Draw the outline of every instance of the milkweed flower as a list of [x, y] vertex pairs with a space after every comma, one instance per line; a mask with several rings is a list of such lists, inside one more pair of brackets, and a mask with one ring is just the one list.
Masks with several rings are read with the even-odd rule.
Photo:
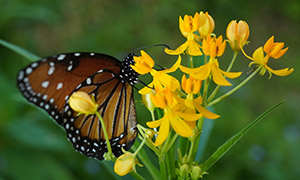
[[133, 170], [136, 171], [135, 168], [136, 164], [138, 164], [138, 160], [137, 160], [136, 156], [129, 152], [125, 151], [125, 153], [117, 158], [117, 159], [114, 166], [114, 170], [119, 176], [123, 176], [129, 173]]
[[223, 41], [223, 38], [221, 34], [218, 38], [215, 37], [211, 37], [210, 35], [203, 39], [202, 49], [205, 55], [209, 55], [209, 56], [214, 58], [214, 57], [218, 56], [218, 57], [222, 56], [224, 52], [226, 47], [226, 43], [227, 42]]
[[69, 104], [71, 108], [75, 111], [81, 113], [79, 114], [84, 114], [88, 115], [91, 114], [95, 114], [97, 111], [98, 106], [95, 102], [93, 98], [92, 98], [85, 92], [81, 91], [77, 91], [70, 96], [69, 100]]
[[203, 97], [199, 96], [195, 99], [194, 100], [194, 95], [199, 93], [201, 88], [202, 82], [201, 80], [196, 79], [191, 76], [188, 78], [187, 79], [185, 75], [182, 76], [182, 80], [181, 82], [182, 88], [187, 94], [187, 95], [186, 99], [183, 99], [179, 98], [182, 103], [183, 101], [184, 105], [183, 107], [182, 105], [182, 110], [185, 112], [192, 113], [196, 113], [196, 110], [206, 118], [211, 119], [215, 119], [219, 117], [221, 117], [220, 116], [209, 111], [200, 105], [202, 105], [202, 98]]
[[213, 18], [207, 13], [209, 12], [203, 13], [202, 10], [199, 14], [199, 27], [198, 31], [201, 37], [202, 38], [206, 38], [204, 37], [210, 36], [210, 34], [214, 31], [215, 25]]
[[[250, 56], [249, 56], [242, 50], [245, 56], [252, 61], [249, 65], [250, 66], [253, 64], [257, 64], [257, 66], [261, 67], [261, 69], [259, 73], [260, 75], [264, 75], [267, 70], [269, 74], [269, 78], [273, 77], [272, 76], [272, 74], [274, 74], [278, 76], [286, 76], [292, 73], [294, 70], [292, 67], [291, 69], [287, 68], [278, 70], [275, 70], [269, 67], [267, 64], [271, 56], [272, 57], [275, 59], [277, 59], [281, 57], [286, 52], [288, 48], [282, 49], [284, 45], [284, 43], [274, 43], [274, 38], [273, 36], [265, 43], [264, 48], [262, 47], [257, 48], [254, 52], [251, 58]], [[264, 54], [264, 50], [266, 54], [265, 56]]]
[[226, 31], [226, 35], [229, 41], [230, 47], [231, 45], [232, 50], [236, 51], [240, 51], [240, 48], [244, 46], [247, 42], [247, 40], [249, 36], [249, 28], [248, 24], [244, 21], [240, 20], [237, 24], [237, 21], [236, 20], [232, 20], [228, 25]]
[[213, 81], [217, 84], [223, 86], [229, 86], [233, 85], [231, 83], [227, 81], [225, 77], [233, 79], [239, 77], [241, 74], [241, 72], [226, 72], [222, 70], [219, 68], [219, 64], [217, 59], [213, 57], [211, 57], [208, 63], [197, 68], [188, 68], [181, 65], [180, 67], [181, 71], [191, 76], [196, 79], [203, 80], [207, 79], [210, 76], [208, 75], [212, 75]]
[[153, 60], [145, 51], [141, 50], [140, 53], [141, 51], [141, 56], [135, 56], [133, 57], [135, 64], [130, 66], [132, 67], [132, 69], [136, 71], [138, 73], [142, 75], [146, 74], [150, 72], [154, 66], [154, 64], [155, 64]]
[[201, 46], [195, 40], [200, 38], [198, 34], [197, 36], [194, 32], [196, 32], [199, 28], [199, 22], [200, 24], [199, 18], [199, 14], [197, 13], [195, 13], [194, 17], [186, 15], [185, 15], [183, 20], [181, 16], [179, 18], [179, 25], [180, 31], [183, 36], [187, 38], [187, 41], [181, 45], [175, 50], [171, 50], [166, 48], [165, 51], [168, 54], [173, 55], [177, 55], [182, 54], [185, 50], [187, 54], [194, 56], [198, 56], [202, 55], [202, 53], [200, 49]]
[[281, 49], [284, 47], [284, 43], [282, 42], [278, 42], [274, 43], [274, 36], [273, 36], [265, 43], [264, 48], [264, 52], [269, 56], [275, 59], [278, 59], [285, 54], [288, 49], [288, 47], [284, 49]]
[[[146, 72], [151, 74], [153, 78], [153, 81], [148, 85], [139, 91], [139, 93], [143, 95], [148, 93], [153, 89], [150, 89], [154, 87], [161, 90], [165, 88], [165, 87], [169, 87], [172, 91], [174, 91], [179, 88], [180, 88], [180, 84], [178, 80], [175, 78], [167, 74], [173, 72], [177, 70], [181, 63], [181, 57], [180, 55], [174, 65], [170, 68], [163, 70], [159, 70], [159, 71], [152, 68], [154, 64], [154, 62], [152, 66], [153, 59], [146, 53], [144, 52], [142, 53], [141, 54], [142, 58], [138, 59], [142, 61], [144, 62], [141, 62], [134, 64], [136, 65], [131, 65], [131, 66], [134, 70], [140, 74], [142, 73], [146, 74]], [[150, 67], [147, 71], [143, 69], [146, 65], [144, 64], [148, 64], [147, 66], [151, 67], [151, 70]], [[134, 59], [137, 59], [135, 56]]]
[[188, 125], [187, 121], [196, 121], [202, 117], [202, 115], [201, 114], [191, 113], [182, 112], [181, 108], [176, 99], [173, 95], [171, 89], [167, 88], [162, 91], [156, 91], [156, 94], [151, 94], [151, 98], [153, 103], [155, 106], [164, 110], [164, 115], [161, 119], [154, 121], [149, 122], [145, 123], [151, 128], [155, 128], [159, 127], [159, 130], [158, 135], [154, 144], [156, 146], [161, 145], [166, 139], [169, 134], [170, 130], [170, 126], [174, 129], [176, 133], [183, 137], [187, 137], [192, 136], [193, 132], [192, 128]]

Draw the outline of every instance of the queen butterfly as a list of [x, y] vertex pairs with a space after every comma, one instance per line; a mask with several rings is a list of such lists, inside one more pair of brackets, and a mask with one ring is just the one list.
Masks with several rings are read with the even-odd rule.
[[99, 105], [98, 110], [104, 121], [112, 148], [114, 155], [118, 157], [123, 153], [121, 149], [122, 147], [127, 151], [133, 144], [137, 135], [136, 126], [136, 114], [133, 96], [133, 90], [132, 86], [138, 82], [138, 74], [129, 66], [134, 63], [132, 52], [124, 58], [122, 62], [113, 57], [104, 54], [92, 53], [65, 53], [45, 58], [31, 64], [19, 71], [17, 79], [19, 89], [27, 100], [37, 106], [43, 109], [60, 125], [65, 129], [69, 141], [71, 141], [75, 149], [89, 157], [93, 157], [102, 160], [104, 154], [107, 150], [106, 143], [99, 119], [96, 115], [79, 115], [71, 109], [68, 102], [71, 95], [77, 91], [83, 91], [95, 97], [95, 101]]

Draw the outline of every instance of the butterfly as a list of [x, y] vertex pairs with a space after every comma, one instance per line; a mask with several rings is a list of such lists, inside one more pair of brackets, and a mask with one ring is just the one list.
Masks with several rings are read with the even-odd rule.
[[45, 58], [31, 64], [18, 72], [17, 79], [18, 87], [25, 98], [30, 102], [46, 111], [66, 132], [68, 140], [71, 141], [75, 149], [87, 156], [103, 160], [104, 153], [107, 152], [107, 147], [100, 121], [96, 115], [79, 115], [71, 109], [68, 102], [71, 95], [77, 91], [83, 91], [94, 97], [98, 105], [98, 110], [104, 121], [112, 148], [113, 153], [117, 157], [123, 154], [122, 149], [128, 150], [133, 144], [137, 136], [136, 123], [137, 125], [135, 105], [133, 98], [133, 85], [137, 83], [139, 74], [134, 71], [130, 65], [134, 64], [133, 53], [127, 55], [122, 62], [111, 56], [98, 53], [64, 53]]

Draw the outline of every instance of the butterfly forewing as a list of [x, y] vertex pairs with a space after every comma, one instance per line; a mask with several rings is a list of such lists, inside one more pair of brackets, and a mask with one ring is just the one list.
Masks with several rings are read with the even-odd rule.
[[[75, 149], [90, 157], [95, 157], [99, 159], [103, 159], [103, 155], [107, 150], [106, 144], [100, 121], [95, 115], [83, 115], [77, 116], [77, 113], [72, 110], [68, 104], [68, 100], [71, 94], [77, 91], [82, 91], [86, 92], [94, 97], [96, 102], [99, 106], [98, 110], [104, 121], [112, 147], [113, 151], [116, 156], [122, 155], [121, 147], [128, 150], [136, 138], [136, 114], [133, 99], [133, 94], [132, 87], [126, 80], [122, 79], [121, 71], [124, 72], [122, 64], [116, 59], [107, 55], [92, 53], [70, 53], [68, 54], [62, 54], [41, 60], [33, 63], [19, 72], [18, 77], [18, 86], [25, 98], [29, 101], [47, 111], [52, 118], [53, 118], [66, 129], [68, 139], [73, 143]], [[125, 68], [125, 73], [129, 70]]]

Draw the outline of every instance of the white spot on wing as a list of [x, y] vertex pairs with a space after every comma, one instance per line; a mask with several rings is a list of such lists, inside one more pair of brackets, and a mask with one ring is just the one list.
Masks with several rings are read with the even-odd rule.
[[80, 56], [80, 53], [74, 53], [74, 56]]
[[31, 67], [27, 67], [29, 68], [26, 68], [26, 74], [28, 74], [28, 75], [32, 72], [32, 68]]
[[91, 83], [91, 78], [87, 78], [86, 81], [86, 82], [89, 86]]
[[48, 75], [52, 75], [55, 69], [55, 67], [51, 66], [48, 71]]
[[41, 85], [43, 88], [47, 88], [49, 84], [49, 81], [45, 81], [44, 82], [43, 81]]
[[73, 65], [69, 65], [67, 68], [68, 71], [71, 71], [73, 69]]
[[62, 88], [63, 87], [63, 83], [58, 83], [56, 90], [58, 90]]
[[24, 77], [24, 71], [20, 71], [19, 73], [18, 80], [22, 80]]
[[52, 97], [49, 102], [52, 104], [54, 101], [54, 99]]
[[49, 64], [51, 67], [55, 66], [55, 63], [53, 62], [49, 62]]
[[45, 95], [47, 94], [43, 95], [43, 100], [46, 100], [47, 99], [47, 95]]
[[57, 60], [61, 61], [62, 60], [67, 56], [64, 54], [62, 54], [58, 56]]
[[90, 53], [91, 57], [92, 56], [96, 55], [94, 53]]
[[34, 68], [38, 66], [38, 64], [39, 63], [35, 62], [31, 64], [31, 67]]

